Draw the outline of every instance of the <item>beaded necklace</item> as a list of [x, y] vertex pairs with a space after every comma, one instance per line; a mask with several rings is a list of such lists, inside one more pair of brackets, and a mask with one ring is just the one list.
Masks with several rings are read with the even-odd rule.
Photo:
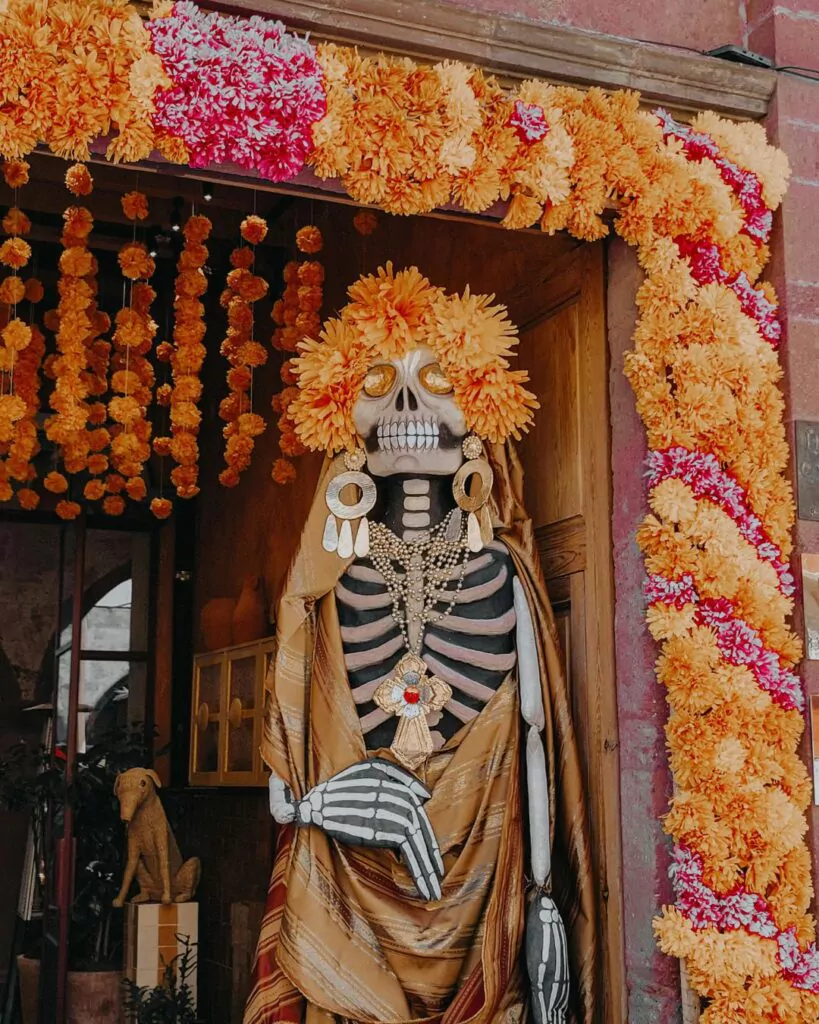
[[[399, 628], [407, 650], [416, 655], [420, 652], [426, 627], [450, 614], [464, 585], [465, 572], [470, 553], [466, 530], [462, 527], [455, 539], [448, 539], [447, 533], [456, 510], [452, 510], [438, 525], [413, 541], [404, 541], [381, 523], [372, 523], [370, 541], [370, 559], [384, 579], [392, 600], [392, 616]], [[441, 590], [456, 569], [460, 569], [449, 605], [441, 612], [434, 612], [434, 607], [439, 602]], [[418, 624], [418, 635], [415, 643], [410, 642], [409, 623]], [[394, 568], [394, 562], [403, 568], [403, 574]], [[410, 613], [410, 607], [421, 609]]]

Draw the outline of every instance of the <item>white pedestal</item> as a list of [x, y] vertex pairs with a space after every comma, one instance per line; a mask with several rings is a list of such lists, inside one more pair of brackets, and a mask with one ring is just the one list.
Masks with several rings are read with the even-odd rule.
[[[198, 943], [198, 903], [188, 903], [164, 905], [157, 903], [125, 904], [125, 977], [140, 987], [155, 987], [163, 983], [167, 966], [178, 956], [182, 955], [185, 949], [184, 938], [193, 946]], [[193, 970], [185, 977], [196, 1005], [197, 1000], [197, 951], [194, 947], [191, 957]]]

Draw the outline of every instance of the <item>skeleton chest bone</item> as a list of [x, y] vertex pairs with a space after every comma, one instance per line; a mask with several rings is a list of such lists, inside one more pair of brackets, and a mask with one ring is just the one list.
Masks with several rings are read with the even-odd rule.
[[[494, 542], [481, 553], [472, 557], [467, 565], [462, 588], [449, 615], [427, 625], [420, 654], [431, 672], [448, 683], [453, 692], [443, 711], [427, 719], [434, 738], [443, 743], [480, 712], [515, 665], [515, 616], [512, 585], [513, 567], [508, 551], [500, 542]], [[335, 589], [346, 668], [368, 750], [389, 746], [395, 734], [397, 720], [384, 712], [372, 701], [377, 687], [391, 673], [407, 649], [394, 617], [391, 596], [381, 575], [368, 560], [358, 560], [351, 565]], [[446, 610], [457, 584], [457, 571], [441, 593], [442, 600], [434, 607], [438, 614]]]

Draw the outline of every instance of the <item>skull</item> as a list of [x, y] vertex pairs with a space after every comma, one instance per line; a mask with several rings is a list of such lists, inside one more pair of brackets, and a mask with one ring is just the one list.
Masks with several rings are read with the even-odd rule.
[[353, 422], [366, 450], [368, 469], [372, 475], [382, 477], [396, 474], [453, 475], [463, 462], [461, 443], [467, 432], [465, 419], [454, 398], [451, 385], [439, 366], [435, 353], [427, 347], [419, 347], [405, 354], [402, 358], [375, 364], [370, 368], [353, 411]]

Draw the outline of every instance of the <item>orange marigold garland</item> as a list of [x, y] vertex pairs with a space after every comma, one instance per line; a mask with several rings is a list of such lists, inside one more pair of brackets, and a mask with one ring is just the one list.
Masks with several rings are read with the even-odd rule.
[[[154, 371], [148, 357], [158, 327], [149, 312], [156, 293], [146, 280], [155, 272], [155, 263], [144, 245], [134, 239], [121, 248], [118, 261], [129, 291], [129, 303], [116, 314], [113, 338], [114, 355], [111, 361], [110, 397], [107, 412], [111, 421], [110, 467], [114, 472], [106, 478], [106, 489], [111, 492], [112, 477], [124, 477], [126, 494], [134, 501], [142, 501], [147, 494], [142, 476], [145, 464], [150, 456], [152, 427], [147, 417], [147, 410], [153, 399]], [[122, 200], [123, 211], [134, 221], [147, 214], [147, 199], [140, 193], [128, 193]], [[120, 515], [125, 507], [125, 501], [118, 492], [115, 497], [104, 498], [103, 509], [108, 515]]]
[[[220, 406], [220, 417], [227, 422], [222, 432], [226, 440], [225, 457], [226, 467], [219, 475], [220, 482], [229, 488], [238, 484], [240, 475], [249, 465], [256, 439], [266, 427], [263, 417], [253, 412], [252, 389], [254, 371], [267, 362], [268, 355], [264, 347], [254, 337], [253, 303], [264, 297], [267, 291], [267, 283], [249, 270], [255, 259], [254, 249], [241, 245], [231, 253], [232, 270], [228, 273], [227, 286], [221, 300], [227, 311], [228, 329], [220, 350], [231, 366], [226, 377], [230, 393]], [[267, 225], [263, 218], [253, 215], [244, 218], [240, 228], [242, 238], [253, 246], [263, 241], [267, 233]]]
[[[179, 498], [191, 498], [198, 494], [198, 468], [199, 450], [197, 438], [202, 418], [198, 405], [203, 387], [199, 376], [206, 354], [203, 342], [206, 332], [204, 320], [205, 307], [200, 300], [207, 290], [207, 279], [203, 269], [208, 257], [206, 243], [212, 228], [210, 220], [203, 215], [192, 215], [183, 227], [184, 243], [177, 265], [176, 292], [174, 302], [174, 349], [170, 356], [173, 384], [170, 400], [171, 438], [158, 439], [155, 448], [158, 452], [167, 451], [177, 464], [170, 475]], [[151, 505], [153, 513], [162, 519], [168, 507], [164, 504]]]

